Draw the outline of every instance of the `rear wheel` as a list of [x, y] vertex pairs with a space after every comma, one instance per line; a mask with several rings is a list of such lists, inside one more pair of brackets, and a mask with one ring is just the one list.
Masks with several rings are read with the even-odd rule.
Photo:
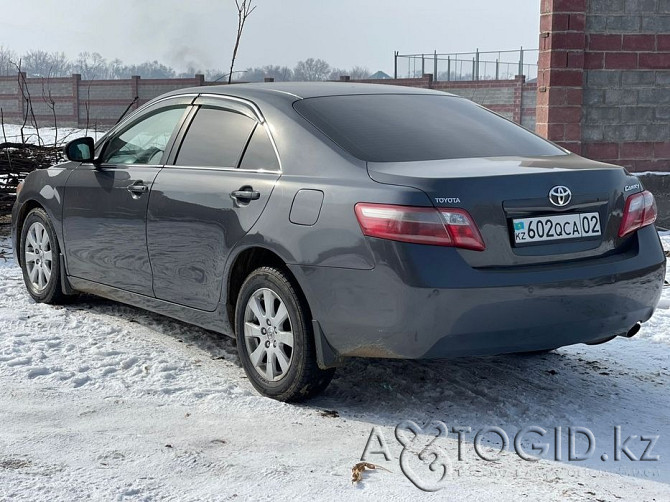
[[67, 297], [62, 293], [60, 275], [60, 252], [58, 242], [52, 225], [46, 212], [39, 207], [29, 212], [23, 224], [20, 243], [20, 252], [24, 283], [29, 293], [34, 300], [41, 303], [62, 303]]
[[246, 373], [254, 387], [262, 394], [281, 401], [300, 401], [318, 394], [329, 384], [334, 374], [334, 369], [322, 370], [317, 365], [313, 332], [306, 304], [284, 272], [272, 267], [262, 267], [251, 273], [241, 287], [236, 306], [236, 332], [238, 352]]

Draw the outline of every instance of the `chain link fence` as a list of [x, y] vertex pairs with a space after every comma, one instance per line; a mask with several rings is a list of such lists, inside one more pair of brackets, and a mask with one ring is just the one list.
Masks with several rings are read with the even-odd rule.
[[435, 81], [465, 81], [488, 80], [512, 80], [518, 75], [524, 75], [527, 82], [537, 78], [538, 67], [537, 63], [539, 50], [521, 48], [517, 50], [493, 51], [483, 52], [477, 51], [468, 53], [442, 53], [402, 54], [395, 52], [394, 57], [394, 78], [418, 78], [427, 73], [432, 73]]

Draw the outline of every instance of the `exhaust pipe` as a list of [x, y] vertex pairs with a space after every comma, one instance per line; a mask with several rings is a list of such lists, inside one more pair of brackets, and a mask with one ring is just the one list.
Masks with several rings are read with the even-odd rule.
[[641, 329], [641, 325], [638, 321], [626, 334], [620, 336], [623, 336], [627, 338], [631, 338], [637, 334], [640, 330]]
[[618, 336], [629, 338], [631, 338], [637, 334], [641, 328], [641, 324], [638, 322], [627, 332], [612, 336], [599, 340], [591, 342], [586, 342], [587, 345], [599, 345], [608, 342], [612, 340]]

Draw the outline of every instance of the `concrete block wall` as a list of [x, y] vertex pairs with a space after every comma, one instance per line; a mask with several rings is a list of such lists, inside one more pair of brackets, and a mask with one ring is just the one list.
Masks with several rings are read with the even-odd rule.
[[16, 77], [10, 78], [6, 78], [0, 77], [0, 110], [6, 122], [11, 123], [15, 122], [14, 117], [18, 115], [22, 109], [18, 81]]
[[[40, 126], [53, 126], [53, 115], [44, 98], [51, 90], [51, 98], [55, 103], [58, 125], [63, 126], [104, 128], [114, 124], [134, 100], [133, 109], [166, 92], [186, 87], [208, 85], [201, 74], [192, 79], [142, 79], [135, 77], [124, 80], [98, 80], [84, 81], [76, 74], [71, 77], [46, 80], [38, 78], [25, 80], [32, 99], [33, 110]], [[474, 101], [531, 130], [535, 130], [536, 83], [526, 83], [522, 76], [512, 80], [496, 80], [433, 82], [432, 75], [428, 74], [421, 78], [378, 80], [361, 80], [357, 82], [379, 83], [421, 88], [432, 88], [460, 95]], [[17, 77], [0, 77], [0, 107], [7, 123], [19, 123], [23, 121], [25, 105]]]
[[538, 132], [572, 150], [588, 157], [625, 166], [632, 171], [670, 171], [670, 0], [542, 0], [538, 92]]
[[537, 96], [537, 86], [534, 82], [529, 84], [524, 84], [522, 96], [522, 109], [521, 124], [528, 129], [532, 131], [536, 131], [536, 118]]
[[204, 75], [197, 75], [193, 78], [181, 79], [142, 79], [135, 77], [124, 80], [81, 80], [80, 75], [75, 74], [68, 78], [43, 79], [39, 78], [25, 78], [25, 84], [20, 84], [18, 76], [0, 77], [0, 107], [6, 123], [22, 123], [27, 105], [23, 97], [22, 86], [30, 95], [34, 114], [39, 126], [53, 126], [54, 120], [48, 101], [53, 100], [59, 126], [106, 128], [116, 123], [118, 119], [132, 103], [131, 109], [135, 109], [155, 97], [175, 89], [205, 85]]
[[431, 74], [427, 74], [420, 78], [408, 79], [356, 80], [356, 82], [396, 85], [441, 90], [467, 98], [533, 131], [535, 130], [535, 119], [536, 93], [537, 87], [535, 83], [526, 83], [524, 77], [518, 77], [513, 80], [447, 81], [434, 81]]

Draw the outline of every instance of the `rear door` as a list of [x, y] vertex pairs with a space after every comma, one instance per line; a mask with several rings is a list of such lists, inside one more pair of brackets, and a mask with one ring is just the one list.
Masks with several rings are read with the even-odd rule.
[[63, 228], [68, 271], [70, 275], [132, 292], [153, 296], [151, 271], [146, 240], [146, 213], [151, 187], [177, 131], [191, 97], [168, 100], [149, 109], [139, 117], [110, 135], [103, 145], [99, 164], [82, 164], [69, 177], [65, 190], [63, 210]]
[[199, 309], [213, 311], [222, 297], [224, 265], [230, 251], [251, 228], [260, 216], [280, 175], [280, 165], [266, 125], [253, 109], [236, 101], [219, 98], [198, 98], [190, 123], [180, 136], [166, 167], [160, 172], [155, 180], [149, 204], [147, 230], [149, 254], [153, 271], [153, 289], [157, 298]]

